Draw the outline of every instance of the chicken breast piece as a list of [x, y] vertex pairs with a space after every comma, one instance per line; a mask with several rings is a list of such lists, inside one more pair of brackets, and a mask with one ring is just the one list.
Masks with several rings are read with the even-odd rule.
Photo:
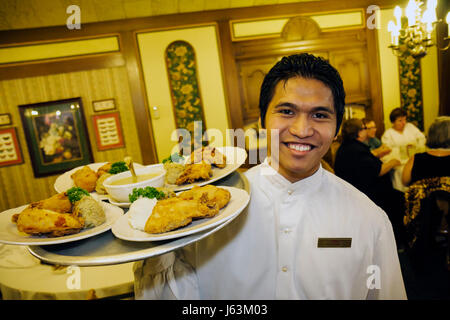
[[25, 233], [34, 235], [41, 234], [45, 234], [51, 236], [61, 236], [79, 232], [84, 227], [84, 222], [82, 218], [77, 218], [70, 214], [57, 212], [50, 210], [26, 207], [19, 215], [16, 222], [18, 230]]
[[176, 185], [181, 185], [185, 183], [192, 183], [198, 180], [209, 180], [212, 174], [211, 165], [207, 163], [203, 162], [202, 163], [188, 164], [186, 165], [184, 170], [181, 174], [176, 180]]
[[161, 233], [173, 230], [191, 223], [193, 218], [213, 216], [220, 211], [217, 207], [210, 208], [206, 203], [206, 198], [204, 197], [198, 200], [184, 200], [176, 197], [158, 201], [146, 223], [144, 230], [148, 233]]
[[112, 164], [113, 163], [109, 162], [105, 164], [99, 168], [98, 168], [97, 172], [97, 176], [100, 177], [104, 174], [109, 173], [109, 169], [110, 171], [112, 167]]
[[82, 167], [84, 168], [77, 170], [74, 174], [70, 175], [74, 182], [75, 186], [80, 187], [84, 189], [89, 192], [93, 192], [95, 190], [96, 184], [98, 177], [97, 173], [87, 166]]
[[72, 210], [72, 205], [67, 196], [65, 193], [59, 193], [47, 199], [32, 203], [28, 206], [31, 208], [44, 209], [50, 210], [61, 213], [70, 213]]
[[218, 208], [221, 209], [227, 205], [230, 200], [231, 196], [230, 192], [228, 190], [211, 185], [206, 185], [201, 187], [195, 186], [191, 189], [183, 192], [178, 195], [179, 198], [186, 200], [193, 200], [191, 199], [199, 200], [206, 193], [206, 202], [209, 207], [211, 207], [217, 204]]
[[214, 147], [213, 147], [207, 146], [209, 147], [204, 147], [197, 149], [193, 152], [191, 154], [191, 163], [194, 163], [205, 162], [215, 166], [219, 168], [224, 168], [226, 165], [226, 156], [224, 155]]

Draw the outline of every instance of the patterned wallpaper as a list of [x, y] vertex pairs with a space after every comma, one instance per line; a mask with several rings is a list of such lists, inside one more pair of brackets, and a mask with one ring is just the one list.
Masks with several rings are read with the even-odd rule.
[[[18, 105], [72, 98], [81, 96], [94, 162], [100, 162], [121, 159], [128, 154], [138, 163], [142, 162], [131, 98], [128, 86], [128, 81], [125, 67], [114, 68], [102, 69], [19, 79], [0, 81], [0, 113], [10, 113], [12, 118], [12, 126], [16, 128], [24, 160], [22, 164], [0, 168], [0, 212], [7, 209], [12, 208], [48, 197], [56, 193], [54, 190], [53, 185], [58, 175], [35, 179], [18, 109]], [[97, 147], [92, 119], [93, 112], [92, 101], [108, 99], [115, 98], [116, 108], [119, 112], [125, 143], [125, 148], [113, 149], [100, 152]]]
[[400, 90], [401, 107], [407, 112], [407, 120], [423, 131], [424, 129], [423, 101], [422, 96], [422, 90], [421, 67], [419, 58], [414, 58], [406, 45], [402, 44], [399, 46], [402, 54], [399, 58], [399, 68]]
[[[177, 128], [184, 128], [190, 132], [192, 142], [196, 139], [201, 142], [205, 129], [205, 125], [203, 108], [197, 74], [197, 66], [195, 53], [193, 47], [188, 43], [184, 41], [175, 41], [168, 46], [166, 50], [166, 62], [169, 79], [170, 88], [174, 109], [174, 116]], [[203, 121], [201, 136], [195, 136], [194, 121]]]

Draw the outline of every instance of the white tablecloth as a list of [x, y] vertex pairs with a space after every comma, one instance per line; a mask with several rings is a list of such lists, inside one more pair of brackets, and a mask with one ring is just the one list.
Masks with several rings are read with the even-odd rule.
[[73, 299], [82, 300], [87, 299], [90, 290], [94, 289], [97, 298], [101, 298], [110, 297], [132, 293], [134, 289], [134, 280], [132, 268], [133, 263], [128, 263], [108, 266], [90, 267], [74, 267], [76, 268], [65, 267], [55, 268], [55, 266], [41, 264], [39, 260], [31, 255], [26, 246], [21, 246], [0, 244], [0, 287], [3, 299]]

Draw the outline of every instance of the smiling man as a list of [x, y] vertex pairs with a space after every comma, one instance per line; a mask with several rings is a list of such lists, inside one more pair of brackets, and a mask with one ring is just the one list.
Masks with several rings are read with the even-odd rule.
[[320, 162], [338, 131], [344, 114], [345, 94], [340, 74], [326, 61], [309, 54], [299, 54], [282, 58], [267, 74], [262, 84], [260, 97], [261, 125], [278, 138], [270, 147], [270, 156], [261, 164], [250, 169], [245, 174], [250, 184], [251, 198], [247, 210], [226, 226], [210, 236], [178, 251], [137, 263], [135, 269], [135, 298], [140, 299], [164, 298], [171, 299], [401, 299], [406, 298], [392, 227], [385, 213], [367, 197], [351, 185], [322, 168]]

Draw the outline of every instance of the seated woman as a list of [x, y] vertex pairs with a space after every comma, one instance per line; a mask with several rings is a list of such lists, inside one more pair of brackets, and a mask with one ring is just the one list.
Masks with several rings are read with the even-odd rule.
[[350, 183], [366, 195], [386, 212], [391, 221], [398, 244], [403, 244], [403, 228], [402, 224], [403, 214], [403, 194], [393, 189], [388, 173], [392, 169], [400, 164], [399, 160], [393, 159], [383, 164], [382, 161], [372, 154], [368, 146], [364, 142], [367, 138], [367, 130], [360, 119], [349, 119], [343, 123], [341, 132], [343, 141], [336, 154], [335, 165], [335, 174]]
[[400, 156], [400, 161], [405, 158], [408, 158], [408, 150], [413, 153], [414, 149], [420, 151], [425, 149], [425, 143], [426, 139], [423, 133], [415, 126], [413, 124], [406, 121], [406, 112], [400, 108], [395, 108], [390, 114], [390, 120], [393, 127], [386, 130], [381, 139], [382, 143], [392, 149], [397, 149]]
[[392, 185], [397, 190], [404, 192], [408, 189], [402, 182], [402, 175], [403, 167], [411, 155], [415, 153], [425, 151], [425, 142], [426, 140], [424, 134], [416, 127], [413, 124], [406, 122], [406, 112], [399, 108], [395, 108], [390, 115], [390, 120], [392, 123], [392, 128], [386, 130], [381, 139], [383, 144], [392, 149], [391, 153], [383, 158], [382, 161], [387, 161], [392, 158], [396, 158], [400, 160], [402, 166], [397, 167], [391, 174]]
[[403, 170], [402, 177], [402, 182], [406, 185], [408, 185], [422, 179], [429, 178], [446, 176], [450, 176], [450, 116], [443, 116], [435, 119], [428, 132], [428, 137], [426, 141], [426, 145], [429, 149], [425, 152], [416, 154], [411, 157], [406, 164]]
[[366, 127], [367, 131], [367, 139], [365, 142], [369, 147], [371, 151], [376, 157], [380, 158], [390, 153], [391, 151], [392, 150], [388, 147], [382, 144], [382, 143], [376, 136], [377, 129], [375, 121], [368, 118], [364, 118], [363, 120], [362, 118], [363, 123]]

